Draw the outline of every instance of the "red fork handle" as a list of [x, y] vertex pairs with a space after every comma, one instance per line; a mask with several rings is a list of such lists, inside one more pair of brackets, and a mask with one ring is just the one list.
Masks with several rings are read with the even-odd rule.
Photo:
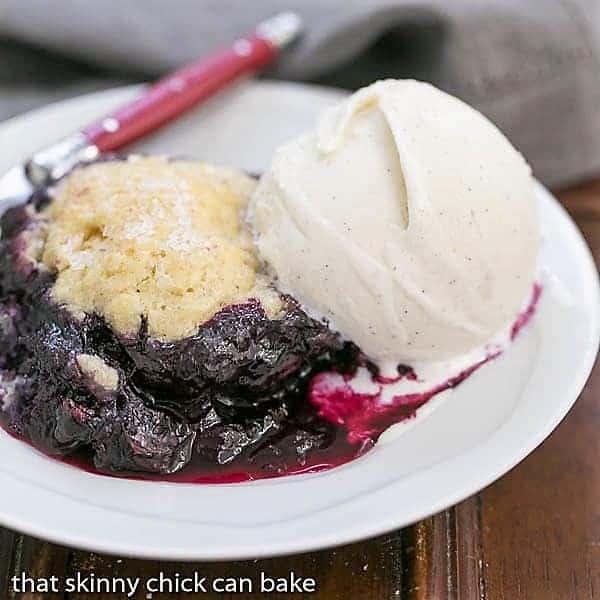
[[182, 68], [150, 87], [139, 97], [113, 113], [79, 132], [70, 135], [54, 144], [35, 153], [25, 165], [26, 174], [32, 184], [36, 187], [58, 180], [72, 169], [76, 164], [93, 160], [101, 153], [115, 151], [164, 125], [215, 93], [240, 76], [254, 72], [274, 60], [279, 51], [297, 37], [302, 32], [302, 21], [297, 14], [289, 12], [280, 14], [260, 24], [253, 34], [238, 40], [230, 47]]
[[243, 75], [254, 72], [273, 61], [278, 53], [278, 48], [265, 38], [255, 34], [236, 40], [230, 48], [222, 50], [178, 70], [153, 85], [138, 98], [83, 130], [83, 134], [89, 143], [97, 147], [100, 153], [115, 151], [166, 124], [225, 87], [229, 83]]

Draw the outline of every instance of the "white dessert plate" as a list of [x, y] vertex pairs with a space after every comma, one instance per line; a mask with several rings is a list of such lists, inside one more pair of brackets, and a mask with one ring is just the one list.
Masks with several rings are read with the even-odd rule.
[[[598, 275], [587, 246], [566, 212], [542, 186], [536, 189], [545, 240], [542, 256], [545, 289], [533, 320], [504, 355], [483, 367], [455, 390], [425, 406], [416, 419], [387, 431], [375, 449], [359, 460], [327, 472], [232, 485], [201, 485], [158, 483], [102, 477], [53, 461], [0, 430], [0, 524], [63, 544], [104, 552], [152, 558], [212, 560], [256, 557], [306, 551], [359, 540], [410, 524], [457, 502], [483, 488], [517, 464], [549, 435], [574, 403], [588, 377], [598, 350], [600, 301]], [[318, 111], [340, 98], [343, 93], [314, 86], [246, 81], [139, 146], [145, 151], [189, 156], [236, 165], [254, 172], [264, 170], [275, 146], [311, 126]], [[134, 95], [137, 88], [121, 88], [58, 103], [0, 125], [0, 174], [30, 153], [108, 111]]]

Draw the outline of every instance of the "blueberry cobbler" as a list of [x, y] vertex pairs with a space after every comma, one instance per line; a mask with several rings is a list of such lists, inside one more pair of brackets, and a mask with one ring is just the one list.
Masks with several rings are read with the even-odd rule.
[[330, 468], [365, 454], [390, 425], [412, 417], [432, 396], [454, 387], [504, 350], [532, 315], [541, 290], [534, 282], [538, 237], [530, 172], [524, 160], [486, 119], [454, 98], [419, 82], [385, 81], [359, 91], [323, 116], [315, 130], [281, 147], [259, 183], [237, 170], [188, 160], [133, 156], [79, 166], [53, 186], [36, 191], [26, 204], [7, 210], [0, 221], [0, 422], [5, 430], [47, 453], [87, 469], [115, 475], [194, 482], [234, 482]]
[[52, 455], [88, 459], [98, 471], [174, 474], [192, 463], [199, 476], [276, 474], [321, 462], [320, 455], [335, 443], [335, 429], [302, 403], [311, 376], [334, 365], [351, 369], [357, 358], [356, 348], [307, 315], [292, 298], [278, 293], [261, 270], [251, 238], [240, 217], [254, 182], [243, 174], [190, 161], [169, 161], [158, 158], [131, 158], [125, 161], [109, 161], [78, 168], [53, 189], [40, 191], [27, 204], [7, 211], [2, 218], [1, 274], [2, 414], [6, 428]]

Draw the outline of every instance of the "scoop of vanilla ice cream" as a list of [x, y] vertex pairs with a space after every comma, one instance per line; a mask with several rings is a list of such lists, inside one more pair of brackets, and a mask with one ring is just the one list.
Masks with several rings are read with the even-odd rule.
[[493, 124], [470, 106], [424, 82], [387, 80], [365, 87], [322, 115], [315, 130], [281, 146], [252, 196], [249, 213], [260, 254], [277, 277], [280, 289], [293, 295], [315, 315], [327, 318], [342, 335], [358, 344], [366, 355], [381, 366], [427, 360], [446, 360], [482, 345], [514, 320], [531, 292], [535, 275], [539, 240], [531, 172], [524, 159]]

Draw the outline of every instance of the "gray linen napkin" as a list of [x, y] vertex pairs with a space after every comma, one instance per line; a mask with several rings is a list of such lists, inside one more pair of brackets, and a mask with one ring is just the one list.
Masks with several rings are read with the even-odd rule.
[[257, 22], [281, 10], [292, 9], [302, 14], [307, 24], [307, 33], [267, 75], [273, 77], [312, 81], [354, 89], [381, 77], [414, 77], [427, 80], [468, 101], [491, 118], [529, 159], [537, 176], [550, 185], [562, 185], [600, 172], [600, 0], [287, 0], [93, 0], [0, 0], [0, 119], [48, 101], [129, 80], [152, 77], [199, 56], [253, 28]]

